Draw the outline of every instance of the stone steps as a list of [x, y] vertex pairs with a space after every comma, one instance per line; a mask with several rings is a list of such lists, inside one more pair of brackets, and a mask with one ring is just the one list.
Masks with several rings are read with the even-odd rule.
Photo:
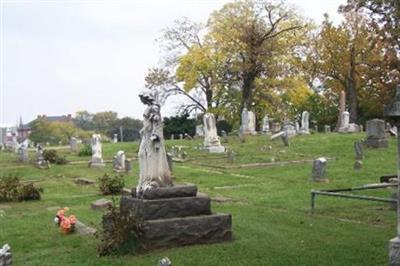
[[147, 250], [194, 244], [203, 244], [230, 241], [232, 238], [232, 218], [230, 214], [211, 213], [211, 200], [209, 196], [203, 193], [197, 193], [197, 187], [190, 184], [187, 185], [178, 185], [171, 187], [158, 188], [145, 195], [148, 199], [137, 198], [135, 194], [121, 197], [120, 206], [120, 214], [123, 216], [134, 217], [136, 221], [142, 221], [139, 239], [143, 249]]

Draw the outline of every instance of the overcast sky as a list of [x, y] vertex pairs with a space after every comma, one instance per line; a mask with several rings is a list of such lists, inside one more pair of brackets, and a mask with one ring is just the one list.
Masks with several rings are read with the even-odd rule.
[[[41, 0], [0, 0], [1, 15], [0, 58], [1, 67], [0, 80], [0, 123], [16, 123], [21, 115], [24, 122], [29, 122], [40, 114], [54, 115], [73, 114], [81, 109], [96, 112], [110, 110], [118, 112], [119, 117], [127, 116], [141, 118], [144, 108], [137, 95], [144, 88], [144, 77], [148, 68], [157, 65], [160, 55], [160, 47], [155, 41], [163, 28], [170, 26], [175, 19], [185, 16], [195, 21], [205, 22], [212, 11], [220, 8], [229, 1], [195, 0], [151, 0], [111, 1]], [[336, 11], [339, 5], [345, 3], [345, 0], [289, 0], [288, 2], [297, 6], [305, 16], [312, 18], [318, 23], [323, 19], [323, 13], [327, 13], [338, 22], [340, 18]]]

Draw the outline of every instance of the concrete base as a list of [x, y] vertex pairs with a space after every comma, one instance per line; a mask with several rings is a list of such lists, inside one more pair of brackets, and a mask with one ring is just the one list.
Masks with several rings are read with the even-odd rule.
[[196, 197], [184, 197], [163, 199], [147, 200], [139, 199], [128, 196], [121, 197], [120, 206], [121, 214], [135, 216], [140, 216], [144, 220], [164, 219], [182, 217], [211, 214], [210, 207], [210, 198], [207, 196], [202, 196], [200, 195]]
[[222, 146], [213, 146], [207, 147], [204, 149], [210, 153], [224, 153], [225, 151], [225, 147], [221, 145]]
[[209, 215], [206, 215], [178, 218], [151, 220], [145, 222], [142, 228], [141, 240], [144, 246], [144, 249], [151, 249], [164, 248], [176, 246], [199, 244], [205, 244], [229, 241], [232, 239], [232, 233], [231, 229], [232, 219], [230, 214], [213, 214]]
[[392, 266], [400, 266], [400, 239], [399, 237], [395, 237], [389, 241], [389, 265]]
[[103, 163], [97, 163], [89, 162], [89, 167], [92, 168], [100, 168], [105, 167], [105, 164]]
[[367, 139], [363, 142], [366, 147], [373, 148], [388, 148], [388, 140], [386, 139], [379, 139], [369, 138], [371, 139]]

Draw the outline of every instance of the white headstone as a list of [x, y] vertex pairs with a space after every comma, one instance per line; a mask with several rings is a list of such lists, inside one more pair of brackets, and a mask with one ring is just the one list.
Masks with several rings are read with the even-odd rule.
[[225, 147], [221, 145], [220, 140], [217, 134], [216, 122], [215, 117], [212, 113], [205, 113], [203, 117], [203, 125], [205, 138], [204, 139], [204, 149], [212, 153], [220, 153], [225, 152]]
[[303, 134], [307, 134], [311, 133], [309, 131], [309, 112], [307, 111], [303, 111], [302, 113], [301, 124], [300, 133]]
[[126, 157], [124, 151], [121, 150], [117, 152], [117, 153], [114, 157], [114, 170], [119, 171], [125, 171], [125, 165]]
[[265, 115], [262, 121], [262, 132], [266, 134], [270, 133], [269, 120], [269, 119], [267, 115]]
[[98, 134], [93, 134], [92, 137], [91, 141], [92, 157], [90, 164], [91, 167], [103, 167], [104, 165], [104, 163], [102, 157], [102, 153], [101, 136]]
[[241, 128], [242, 134], [253, 134], [253, 135], [257, 134], [256, 129], [256, 121], [254, 112], [250, 111], [248, 111], [245, 107], [242, 112], [241, 119]]

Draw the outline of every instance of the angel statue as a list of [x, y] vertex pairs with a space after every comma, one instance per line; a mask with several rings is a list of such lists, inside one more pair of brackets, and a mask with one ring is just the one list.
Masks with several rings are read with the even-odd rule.
[[143, 123], [143, 127], [140, 132], [141, 136], [141, 141], [138, 155], [139, 159], [140, 174], [139, 175], [139, 182], [136, 189], [138, 197], [142, 197], [143, 193], [148, 190], [159, 187], [172, 186], [172, 182], [170, 170], [168, 164], [164, 143], [163, 130], [163, 126], [160, 111], [160, 106], [157, 102], [155, 95], [148, 91], [143, 91], [139, 96], [143, 104], [147, 105], [143, 115], [144, 120]]

